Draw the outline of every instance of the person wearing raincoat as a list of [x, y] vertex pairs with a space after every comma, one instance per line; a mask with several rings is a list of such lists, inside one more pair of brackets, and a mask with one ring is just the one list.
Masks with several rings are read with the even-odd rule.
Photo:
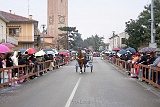
[[135, 54], [132, 60], [132, 65], [131, 72], [134, 73], [134, 74], [131, 74], [131, 77], [137, 77], [134, 75], [136, 73], [136, 71], [138, 67], [138, 65], [136, 63], [137, 61], [140, 57], [138, 53], [135, 53]]
[[[13, 56], [11, 58], [13, 62], [13, 66], [18, 66], [18, 52], [16, 50], [13, 54]], [[12, 76], [13, 74], [13, 77], [17, 75], [18, 71], [18, 69], [16, 67], [13, 71]]]

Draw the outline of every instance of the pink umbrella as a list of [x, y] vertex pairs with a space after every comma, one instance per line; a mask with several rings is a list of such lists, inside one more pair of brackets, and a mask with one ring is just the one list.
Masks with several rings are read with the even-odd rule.
[[3, 45], [7, 46], [9, 48], [14, 48], [15, 46], [13, 44], [9, 43], [0, 43]]
[[121, 49], [117, 48], [114, 48], [111, 50], [115, 51], [119, 51]]
[[10, 50], [7, 46], [0, 44], [0, 53], [3, 53], [10, 52]]

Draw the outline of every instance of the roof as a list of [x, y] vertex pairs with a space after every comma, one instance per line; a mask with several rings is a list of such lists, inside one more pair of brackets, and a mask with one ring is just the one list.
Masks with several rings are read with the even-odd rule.
[[115, 35], [109, 38], [110, 39], [117, 37], [120, 37], [117, 35]]
[[3, 21], [8, 22], [8, 20], [6, 20], [0, 13], [0, 17]]
[[1, 17], [6, 18], [4, 19], [10, 22], [27, 22], [30, 23], [28, 22], [33, 23], [38, 22], [38, 21], [31, 19], [21, 16], [14, 14], [2, 11], [0, 11], [0, 16], [3, 16]]

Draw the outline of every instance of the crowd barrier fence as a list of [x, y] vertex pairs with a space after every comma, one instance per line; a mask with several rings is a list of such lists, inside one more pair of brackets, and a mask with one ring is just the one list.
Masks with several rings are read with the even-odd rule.
[[[37, 76], [37, 77], [41, 75], [41, 73], [44, 73], [48, 71], [46, 70], [51, 70], [56, 69], [63, 65], [68, 64], [68, 60], [69, 61], [67, 57], [63, 59], [62, 58], [57, 60], [50, 60], [42, 62], [37, 62], [36, 64], [32, 63], [31, 63], [28, 65], [21, 65], [9, 67], [4, 68], [0, 68], [1, 75], [0, 76], [1, 81], [0, 86], [1, 87], [10, 85], [11, 86], [15, 85], [13, 84], [24, 83], [22, 82], [30, 79], [31, 79], [32, 76]], [[18, 72], [15, 74], [12, 73], [16, 70]]]
[[[144, 81], [151, 85], [152, 85], [160, 89], [160, 68], [158, 67], [152, 67], [147, 65], [139, 64], [132, 64], [132, 62], [130, 62], [116, 58], [110, 57], [106, 57], [103, 59], [107, 60], [112, 64], [113, 64], [121, 69], [126, 72], [129, 73], [140, 80], [140, 81]], [[134, 66], [137, 66], [135, 69]]]

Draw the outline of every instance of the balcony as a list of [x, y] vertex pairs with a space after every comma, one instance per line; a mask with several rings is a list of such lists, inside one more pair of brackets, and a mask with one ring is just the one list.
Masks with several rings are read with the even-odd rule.
[[34, 36], [14, 36], [14, 38], [18, 40], [20, 42], [34, 42]]
[[14, 38], [7, 35], [2, 35], [1, 33], [0, 38], [0, 43], [6, 42], [11, 43], [14, 45], [18, 45], [18, 40]]

